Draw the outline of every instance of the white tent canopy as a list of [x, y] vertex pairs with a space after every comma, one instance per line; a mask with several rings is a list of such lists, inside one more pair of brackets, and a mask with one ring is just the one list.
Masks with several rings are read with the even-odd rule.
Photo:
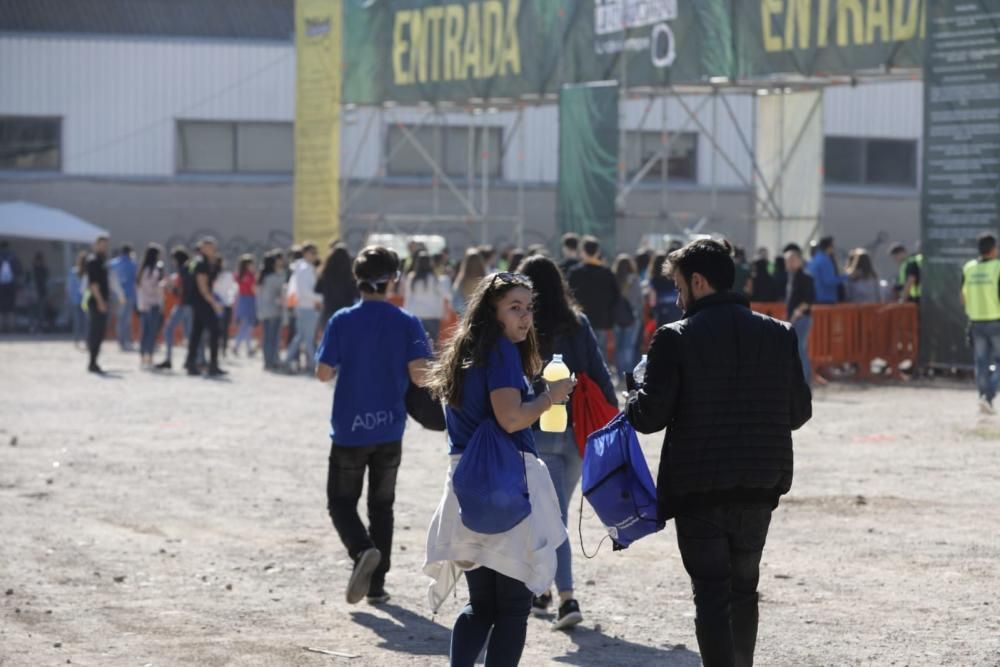
[[0, 202], [0, 237], [13, 237], [27, 239], [50, 240], [86, 244], [93, 243], [96, 238], [107, 231], [65, 211], [23, 201]]

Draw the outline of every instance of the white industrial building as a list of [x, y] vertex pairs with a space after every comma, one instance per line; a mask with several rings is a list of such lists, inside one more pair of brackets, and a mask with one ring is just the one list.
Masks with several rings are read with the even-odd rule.
[[[66, 4], [11, 0], [0, 9], [0, 201], [23, 200], [63, 209], [110, 230], [116, 241], [175, 243], [209, 231], [222, 238], [229, 253], [288, 244], [291, 234], [295, 60], [292, 0], [165, 0], [143, 3], [141, 13], [125, 0], [93, 0], [79, 5], [87, 11], [67, 11]], [[440, 231], [456, 249], [485, 237], [496, 244], [548, 242], [554, 238], [558, 150], [557, 110], [551, 105], [525, 108], [521, 127], [514, 111], [436, 114], [433, 109], [346, 109], [341, 142], [345, 211], [341, 234], [355, 247], [375, 229]], [[826, 89], [822, 111], [827, 145], [822, 226], [843, 247], [862, 245], [878, 251], [896, 239], [911, 244], [918, 238], [922, 83], [906, 81]], [[666, 210], [675, 223], [707, 218], [711, 227], [746, 245], [754, 242], [750, 221], [752, 162], [739, 136], [752, 137], [752, 97], [729, 96], [736, 123], [717, 104], [694, 95], [686, 100], [705, 128], [714, 127], [721, 158], [711, 140], [692, 123], [678, 101], [631, 99], [623, 107], [626, 170], [635, 171], [666, 129], [672, 137], [667, 186], [658, 167], [633, 189], [617, 237], [623, 249], [635, 244], [643, 232], [671, 231], [657, 213]], [[453, 180], [453, 186], [481, 206], [485, 197], [491, 220], [484, 233], [416, 151], [401, 139], [397, 123], [409, 123]], [[476, 126], [476, 142], [487, 127], [489, 187], [465, 177], [470, 125]], [[523, 231], [508, 222], [523, 212]]]

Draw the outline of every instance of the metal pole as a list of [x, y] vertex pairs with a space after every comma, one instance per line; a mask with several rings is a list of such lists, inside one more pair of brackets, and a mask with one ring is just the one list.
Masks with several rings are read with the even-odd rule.
[[[783, 177], [785, 157], [785, 115], [786, 97], [782, 92], [781, 96], [780, 115], [778, 170], [776, 176], [775, 188], [776, 198], [779, 203], [783, 203], [782, 193], [783, 191]], [[784, 247], [784, 225], [783, 206], [779, 206], [777, 213], [777, 226], [778, 248]]]
[[[434, 158], [444, 164], [442, 142], [442, 128], [443, 116], [440, 111], [439, 105], [435, 104], [435, 112], [437, 121], [434, 126]], [[440, 182], [436, 171], [433, 175], [432, 188], [432, 204], [434, 218], [440, 213]]]
[[[751, 95], [751, 130], [750, 144], [746, 146], [751, 158], [754, 167], [751, 171], [750, 178], [750, 196], [749, 200], [750, 214], [750, 236], [754, 248], [759, 247], [759, 239], [757, 219], [759, 209], [757, 193], [759, 167], [758, 167], [756, 150], [758, 115], [758, 98], [755, 91]], [[734, 124], [742, 138], [743, 134], [734, 120]], [[727, 101], [726, 105], [732, 119], [733, 118]]]
[[[710, 219], [714, 223], [716, 219], [717, 205], [717, 192], [718, 188], [717, 183], [718, 172], [717, 168], [718, 162], [718, 153], [717, 148], [713, 147], [713, 153], [711, 175], [711, 194]], [[718, 98], [719, 92], [718, 87], [713, 87], [712, 114], [712, 128], [713, 136], [718, 137]]]
[[482, 244], [488, 243], [487, 221], [486, 218], [488, 211], [489, 162], [489, 142], [488, 127], [486, 123], [486, 114], [484, 110], [481, 114], [481, 143], [480, 147], [481, 155], [481, 169], [482, 173], [481, 194], [481, 228]]
[[668, 107], [669, 94], [664, 94], [661, 98], [661, 126], [660, 137], [661, 145], [660, 149], [661, 155], [661, 185], [660, 208], [661, 219], [665, 224], [669, 217], [669, 213], [668, 209], [669, 203], [668, 189], [669, 179], [669, 162], [670, 140], [668, 129]]
[[[475, 131], [474, 124], [471, 118], [469, 120], [467, 142], [467, 171], [466, 178], [467, 200], [470, 206], [475, 210], [475, 191], [474, 187], [475, 177], [475, 164], [474, 159], [475, 137]], [[478, 212], [473, 216], [478, 218]], [[475, 110], [470, 110], [473, 115]]]
[[523, 104], [519, 107], [518, 118], [518, 157], [519, 169], [518, 192], [518, 220], [516, 230], [516, 243], [518, 247], [524, 248], [525, 204], [525, 195], [526, 159], [526, 150], [524, 114], [524, 107]]

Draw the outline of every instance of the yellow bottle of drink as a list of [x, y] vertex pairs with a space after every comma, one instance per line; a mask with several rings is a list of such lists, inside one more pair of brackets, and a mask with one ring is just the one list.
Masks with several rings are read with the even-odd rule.
[[[543, 413], [540, 418], [540, 427], [543, 432], [564, 432], [567, 427], [567, 415], [566, 406], [561, 404], [554, 404]], [[555, 354], [543, 372], [543, 379], [547, 382], [551, 382], [570, 378], [570, 372], [560, 354]]]

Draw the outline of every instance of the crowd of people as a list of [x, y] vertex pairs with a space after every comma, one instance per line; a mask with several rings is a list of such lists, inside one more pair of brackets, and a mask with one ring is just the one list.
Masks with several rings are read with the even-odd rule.
[[[66, 304], [74, 342], [96, 350], [99, 321], [114, 314], [114, 337], [123, 351], [139, 350], [141, 367], [153, 370], [173, 369], [173, 350], [178, 340], [188, 341], [184, 369], [194, 374], [224, 375], [218, 359], [231, 355], [261, 356], [266, 371], [312, 374], [317, 340], [332, 313], [359, 300], [352, 273], [352, 257], [344, 244], [331, 242], [321, 262], [318, 245], [309, 242], [255, 256], [240, 255], [233, 270], [227, 267], [213, 239], [206, 239], [195, 248], [174, 247], [168, 255], [158, 244], [149, 244], [138, 262], [133, 247], [125, 243], [110, 256], [108, 246], [100, 253], [105, 265], [91, 274], [94, 251], [81, 253], [66, 277]], [[625, 372], [636, 365], [650, 322], [658, 327], [681, 318], [675, 282], [662, 271], [668, 253], [679, 248], [679, 242], [659, 252], [647, 249], [606, 258], [597, 238], [564, 234], [555, 260], [595, 333], [602, 353], [611, 349], [615, 383], [623, 384]], [[897, 243], [888, 252], [900, 269], [892, 281], [881, 280], [866, 249], [852, 249], [843, 268], [838, 263], [833, 239], [826, 236], [813, 244], [806, 260], [803, 249], [791, 243], [773, 261], [765, 248], [750, 262], [741, 248], [734, 251], [735, 289], [755, 302], [787, 302], [787, 317], [799, 335], [803, 365], [813, 380], [805, 346], [811, 326], [810, 307], [815, 304], [920, 301], [922, 256]], [[499, 253], [490, 245], [469, 248], [458, 261], [452, 261], [447, 249], [432, 254], [420, 243], [411, 243], [390, 298], [420, 320], [433, 346], [438, 344], [445, 322], [461, 316], [480, 279], [497, 270], [512, 270], [528, 258], [550, 254], [546, 245], [508, 249]], [[39, 304], [45, 304], [50, 280], [44, 258], [39, 252], [27, 273], [5, 243], [0, 249], [8, 275], [0, 275], [0, 329], [10, 329], [15, 288], [28, 273]], [[44, 330], [52, 326], [54, 314], [40, 305], [36, 307], [31, 330]], [[105, 309], [102, 313], [92, 291], [101, 291]], [[133, 314], [140, 324], [133, 341]], [[152, 359], [158, 348], [164, 348], [161, 361]], [[99, 369], [95, 358], [90, 370]]]
[[[131, 245], [125, 243], [109, 258], [109, 238], [101, 236], [91, 250], [80, 253], [66, 280], [74, 344], [84, 344], [90, 353], [89, 371], [101, 373], [98, 358], [113, 313], [115, 322], [113, 334], [123, 352], [139, 351], [141, 369], [155, 371], [173, 370], [174, 348], [179, 340], [187, 341], [183, 367], [190, 375], [224, 376], [219, 359], [230, 355], [261, 356], [264, 370], [279, 372], [312, 374], [321, 316], [324, 322], [336, 311], [355, 302], [359, 296], [351, 274], [351, 259], [344, 245], [332, 243], [326, 261], [320, 264], [317, 245], [310, 243], [269, 251], [260, 259], [247, 253], [239, 257], [234, 271], [229, 270], [214, 238], [203, 237], [194, 249], [176, 245], [168, 256], [159, 244], [149, 243], [138, 262]], [[154, 358], [161, 339], [164, 356], [158, 363]], [[134, 315], [138, 320], [138, 342], [133, 337]]]

